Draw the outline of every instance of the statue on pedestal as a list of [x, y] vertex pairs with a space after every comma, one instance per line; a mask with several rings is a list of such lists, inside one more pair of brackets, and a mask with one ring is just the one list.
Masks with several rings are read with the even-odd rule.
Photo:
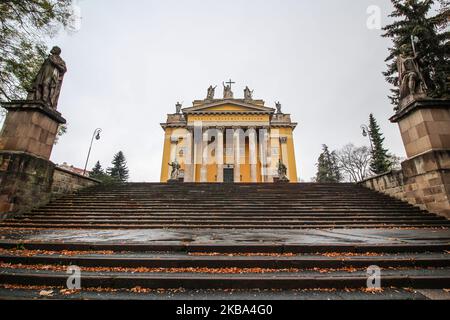
[[176, 159], [173, 162], [169, 163], [169, 166], [172, 167], [171, 176], [170, 180], [178, 180], [180, 172], [181, 167], [179, 163], [178, 163]]
[[281, 181], [286, 181], [288, 180], [287, 175], [287, 168], [284, 164], [280, 158], [277, 167], [278, 175], [278, 179]]
[[250, 90], [248, 86], [246, 86], [246, 88], [244, 90], [244, 99], [247, 100], [253, 100], [253, 90]]
[[411, 95], [417, 95], [415, 94], [425, 95], [427, 88], [424, 78], [417, 62], [418, 56], [416, 53], [412, 53], [409, 45], [403, 45], [401, 48], [401, 53], [398, 58], [397, 63], [397, 67], [399, 79], [399, 87], [400, 93], [399, 98], [401, 100]]
[[68, 71], [64, 60], [60, 57], [61, 51], [60, 47], [54, 46], [50, 52], [50, 54], [44, 62], [35, 79], [28, 95], [27, 100], [41, 101], [51, 108], [56, 110], [61, 90], [64, 74]]
[[213, 100], [215, 95], [215, 90], [217, 87], [218, 86], [213, 87], [212, 84], [208, 89], [207, 93], [207, 97], [206, 100]]

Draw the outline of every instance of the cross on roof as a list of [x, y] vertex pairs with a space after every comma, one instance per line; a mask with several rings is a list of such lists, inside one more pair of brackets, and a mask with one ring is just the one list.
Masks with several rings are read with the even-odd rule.
[[228, 84], [230, 87], [231, 89], [231, 85], [236, 83], [234, 82], [230, 79], [228, 82], [225, 83]]

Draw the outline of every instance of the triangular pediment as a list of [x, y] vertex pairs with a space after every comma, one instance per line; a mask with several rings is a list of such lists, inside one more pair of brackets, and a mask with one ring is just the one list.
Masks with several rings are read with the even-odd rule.
[[264, 106], [260, 104], [253, 103], [240, 100], [230, 99], [223, 99], [225, 100], [207, 102], [200, 104], [196, 104], [192, 107], [183, 109], [183, 113], [204, 113], [202, 112], [211, 113], [225, 113], [229, 112], [233, 113], [240, 112], [251, 112], [272, 113], [275, 111], [273, 108], [269, 108]]

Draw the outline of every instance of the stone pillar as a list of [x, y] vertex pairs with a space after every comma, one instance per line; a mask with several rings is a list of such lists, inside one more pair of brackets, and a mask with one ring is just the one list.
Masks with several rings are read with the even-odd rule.
[[268, 173], [269, 165], [268, 161], [269, 141], [269, 129], [268, 127], [264, 127], [259, 130], [259, 139], [260, 137], [259, 144], [260, 157], [261, 167], [261, 181], [264, 182], [268, 182]]
[[242, 131], [240, 127], [233, 127], [234, 131], [233, 139], [234, 141], [233, 145], [234, 153], [233, 151], [234, 157], [234, 182], [237, 183], [241, 182], [240, 166], [241, 162], [240, 142], [241, 138], [240, 136]]
[[398, 123], [408, 158], [402, 165], [404, 179], [403, 183], [406, 191], [405, 200], [437, 214], [450, 217], [450, 100], [442, 100], [424, 99], [414, 101], [400, 110], [391, 118], [391, 122]]
[[186, 149], [185, 162], [185, 177], [184, 182], [193, 182], [193, 133], [193, 129], [191, 128], [187, 128], [186, 138], [185, 145]]
[[257, 139], [256, 128], [254, 127], [250, 127], [249, 130], [249, 152], [250, 170], [251, 182], [256, 184], [257, 180], [257, 149], [256, 151], [257, 145]]
[[197, 168], [198, 164], [201, 164], [202, 160], [202, 150], [203, 130], [202, 122], [198, 121], [194, 123], [193, 134], [193, 155], [192, 176], [192, 182], [197, 182]]
[[207, 182], [207, 165], [209, 160], [208, 157], [208, 143], [209, 137], [208, 132], [206, 127], [204, 133], [203, 131], [202, 140], [202, 150], [201, 152], [202, 156], [201, 169], [200, 173], [201, 177], [200, 178], [200, 182], [205, 183]]
[[[268, 178], [269, 182], [273, 182], [277, 171], [277, 166], [278, 162], [282, 155], [281, 154], [282, 151], [280, 147], [280, 142], [279, 129], [273, 127], [270, 131], [270, 159], [269, 176]], [[278, 154], [273, 153], [274, 149], [278, 150]]]
[[286, 176], [289, 177], [290, 168], [289, 161], [288, 151], [287, 144], [287, 140], [288, 138], [283, 136], [279, 138], [280, 144], [280, 157], [282, 160], [287, 169], [287, 173]]
[[[171, 136], [170, 147], [170, 151], [169, 162], [172, 163], [177, 158], [176, 156], [178, 140], [178, 137]], [[168, 174], [169, 180], [171, 177], [171, 173], [172, 169], [169, 165], [168, 170]]]
[[224, 169], [224, 135], [223, 137], [224, 132], [224, 128], [222, 127], [218, 127], [217, 130], [217, 135], [216, 152], [217, 174], [217, 182], [221, 182], [220, 183], [224, 181], [223, 173]]
[[60, 113], [41, 102], [31, 101], [15, 101], [1, 104], [8, 112], [0, 136], [0, 213], [20, 213], [48, 202], [51, 192], [51, 188], [55, 166], [49, 159], [57, 134], [59, 125], [67, 123]]

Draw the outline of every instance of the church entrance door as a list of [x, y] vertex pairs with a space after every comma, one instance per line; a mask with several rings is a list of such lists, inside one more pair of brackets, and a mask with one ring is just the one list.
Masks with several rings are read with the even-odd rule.
[[224, 183], [233, 183], [234, 181], [234, 168], [224, 168], [224, 176], [223, 174], [224, 179]]

